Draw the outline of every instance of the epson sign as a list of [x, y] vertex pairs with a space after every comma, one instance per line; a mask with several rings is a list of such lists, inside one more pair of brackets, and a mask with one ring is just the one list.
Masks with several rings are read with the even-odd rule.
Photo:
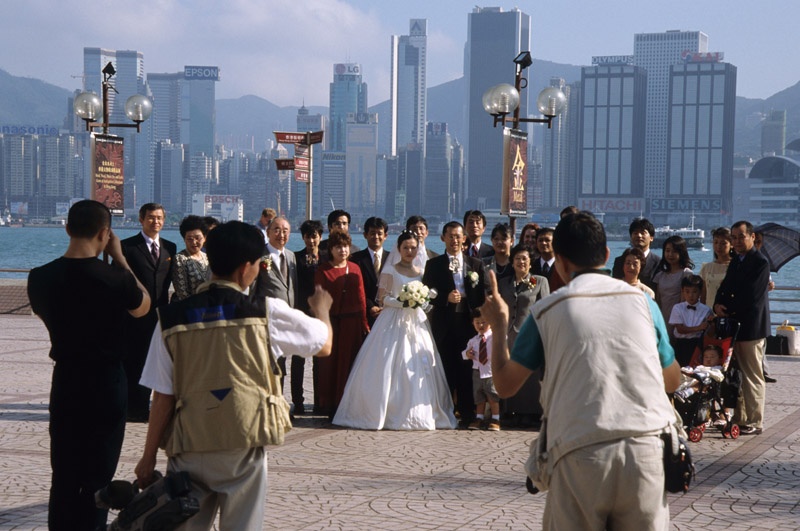
[[219, 67], [213, 66], [185, 66], [184, 73], [184, 78], [188, 80], [202, 80], [219, 81]]

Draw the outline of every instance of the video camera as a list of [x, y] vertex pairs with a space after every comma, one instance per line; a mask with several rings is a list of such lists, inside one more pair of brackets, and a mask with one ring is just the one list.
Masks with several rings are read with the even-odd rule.
[[191, 487], [189, 475], [185, 472], [167, 473], [166, 478], [156, 470], [155, 474], [158, 480], [140, 492], [137, 483], [120, 480], [116, 480], [94, 494], [97, 507], [120, 510], [118, 516], [108, 527], [108, 531], [165, 531], [173, 529], [179, 524], [196, 514], [200, 508], [198, 499], [189, 495]]

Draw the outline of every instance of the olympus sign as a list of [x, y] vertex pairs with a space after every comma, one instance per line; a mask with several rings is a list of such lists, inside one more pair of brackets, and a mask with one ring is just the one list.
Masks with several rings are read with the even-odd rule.
[[219, 67], [213, 66], [184, 66], [184, 78], [188, 80], [204, 80], [219, 81]]

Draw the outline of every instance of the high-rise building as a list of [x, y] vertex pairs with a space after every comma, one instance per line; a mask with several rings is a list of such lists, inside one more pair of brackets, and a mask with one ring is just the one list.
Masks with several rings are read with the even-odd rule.
[[771, 110], [762, 122], [761, 137], [761, 157], [769, 155], [783, 156], [785, 152], [786, 140], [786, 110]]
[[168, 139], [174, 144], [181, 143], [181, 126], [182, 120], [181, 111], [182, 107], [181, 102], [182, 87], [184, 83], [184, 73], [147, 73], [147, 84], [150, 88], [153, 101], [153, 112], [149, 120], [152, 124], [155, 142]]
[[582, 105], [581, 109], [578, 206], [582, 209], [605, 213], [607, 221], [619, 220], [628, 221], [632, 216], [641, 215], [645, 209], [643, 172], [645, 147], [644, 135], [645, 131], [647, 76], [643, 68], [634, 66], [630, 56], [603, 56], [593, 58], [593, 66], [582, 68]]
[[708, 36], [700, 31], [688, 31], [673, 30], [663, 33], [634, 34], [634, 65], [644, 68], [647, 74], [647, 109], [645, 139], [644, 193], [647, 199], [663, 197], [666, 193], [666, 180], [669, 108], [670, 67], [682, 62], [687, 53], [707, 52], [708, 44]]
[[344, 151], [346, 144], [346, 133], [348, 114], [367, 113], [367, 84], [362, 81], [361, 65], [356, 63], [340, 63], [333, 66], [333, 81], [330, 85], [329, 122], [329, 131], [330, 141], [327, 148], [332, 151]]
[[215, 66], [184, 66], [184, 80], [181, 92], [181, 142], [189, 145], [189, 155], [192, 156], [202, 153], [209, 157], [215, 157], [216, 114], [215, 109], [215, 83], [219, 81], [219, 68]]
[[453, 146], [451, 137], [447, 128], [447, 123], [439, 122], [429, 122], [427, 126], [426, 139], [425, 174], [423, 182], [422, 208], [421, 212], [443, 216], [450, 213], [453, 174], [452, 167]]
[[173, 143], [169, 138], [156, 142], [156, 150], [154, 174], [154, 188], [153, 201], [162, 204], [168, 212], [182, 212], [185, 205], [183, 200], [184, 194], [184, 188], [187, 181], [186, 174], [187, 167], [184, 163], [186, 157], [184, 145], [179, 143]]
[[391, 36], [391, 67], [390, 90], [391, 118], [391, 155], [396, 155], [398, 147], [410, 143], [425, 145], [427, 84], [427, 19], [411, 19], [409, 25], [409, 35]]
[[719, 211], [730, 211], [732, 196], [735, 104], [736, 94], [736, 66], [721, 61], [722, 53], [687, 54], [685, 63], [671, 66], [670, 73], [668, 142], [668, 157], [666, 169], [666, 193], [664, 199], [650, 199], [650, 211], [667, 215], [667, 222], [684, 223], [695, 210], [701, 223], [705, 222], [704, 216], [711, 215], [715, 218]]
[[374, 113], [351, 113], [348, 117], [346, 132], [345, 159], [345, 184], [344, 209], [358, 218], [375, 215], [377, 199], [376, 165], [378, 138], [378, 116]]
[[[516, 8], [506, 12], [497, 7], [475, 7], [468, 17], [468, 38], [466, 46], [464, 72], [467, 85], [467, 121], [468, 125], [467, 160], [467, 206], [483, 209], [500, 209], [503, 160], [503, 134], [493, 126], [492, 120], [482, 107], [482, 96], [487, 89], [497, 84], [513, 82], [514, 66], [512, 61], [520, 52], [530, 50], [530, 16]], [[528, 116], [528, 90], [522, 90], [520, 97], [520, 116]]]
[[544, 137], [543, 162], [540, 175], [542, 186], [542, 208], [560, 211], [564, 206], [575, 203], [575, 197], [577, 174], [574, 162], [578, 154], [576, 131], [577, 121], [574, 116], [579, 114], [579, 107], [575, 105], [577, 99], [573, 93], [573, 87], [567, 84], [563, 78], [553, 77], [550, 81], [550, 86], [555, 87], [562, 91], [567, 99], [567, 104], [561, 114], [552, 121], [550, 129]]

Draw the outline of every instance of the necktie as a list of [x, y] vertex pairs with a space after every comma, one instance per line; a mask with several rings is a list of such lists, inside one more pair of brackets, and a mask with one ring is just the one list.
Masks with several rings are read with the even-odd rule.
[[542, 271], [542, 276], [548, 276], [551, 268], [550, 269], [550, 265], [546, 262], [544, 262], [541, 269]]
[[687, 309], [692, 310], [696, 310], [696, 306], [691, 305], [687, 305]]
[[374, 253], [374, 269], [376, 276], [380, 273], [381, 261], [381, 251], [378, 251]]
[[478, 255], [479, 255], [477, 246], [474, 243], [471, 247], [470, 256], [474, 257], [478, 257]]
[[288, 270], [287, 261], [285, 256], [284, 253], [280, 253], [279, 258], [280, 262], [279, 266], [282, 277], [288, 282]]
[[153, 240], [151, 247], [151, 254], [153, 259], [155, 263], [157, 263], [159, 259], [159, 249], [158, 244], [154, 241]]
[[479, 355], [478, 359], [480, 364], [485, 365], [488, 360], [487, 343], [485, 336], [481, 333], [481, 337], [479, 349]]

